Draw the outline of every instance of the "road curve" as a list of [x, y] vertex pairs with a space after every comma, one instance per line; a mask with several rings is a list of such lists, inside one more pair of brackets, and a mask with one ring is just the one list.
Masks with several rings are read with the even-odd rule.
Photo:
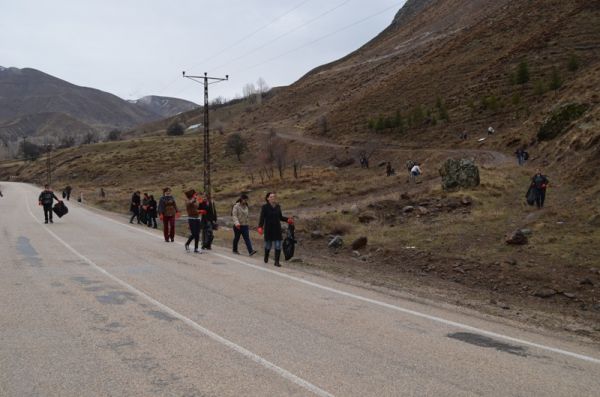
[[102, 214], [71, 203], [68, 216], [44, 226], [35, 186], [3, 182], [0, 204], [0, 396], [287, 396], [510, 395], [597, 396], [600, 389], [600, 347], [515, 327], [494, 318], [485, 318], [451, 307], [439, 307], [339, 283], [284, 267], [280, 270], [244, 256], [232, 256], [223, 248], [204, 255], [186, 254], [180, 242], [164, 243], [159, 233], [125, 223], [119, 217]]

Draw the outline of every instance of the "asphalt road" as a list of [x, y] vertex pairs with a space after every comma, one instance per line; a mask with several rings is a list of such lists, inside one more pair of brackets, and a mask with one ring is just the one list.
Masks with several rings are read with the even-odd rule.
[[159, 232], [128, 224], [121, 218], [86, 209], [71, 202], [68, 216], [44, 226], [42, 209], [37, 206], [38, 188], [22, 184], [2, 183], [4, 197], [0, 199], [0, 396], [416, 396], [469, 396], [473, 395], [524, 396], [600, 396], [600, 347], [529, 329], [443, 305], [433, 305], [344, 284], [284, 267], [280, 270], [245, 256], [233, 256], [225, 248], [201, 255], [185, 253], [181, 241], [165, 244]]

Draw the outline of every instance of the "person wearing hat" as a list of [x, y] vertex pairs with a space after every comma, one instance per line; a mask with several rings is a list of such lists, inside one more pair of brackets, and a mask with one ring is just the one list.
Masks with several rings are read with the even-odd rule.
[[249, 234], [249, 216], [248, 195], [242, 194], [233, 207], [232, 212], [232, 216], [234, 224], [234, 228], [233, 253], [239, 254], [238, 245], [241, 236], [243, 238], [245, 243], [250, 257], [258, 251], [253, 249]]

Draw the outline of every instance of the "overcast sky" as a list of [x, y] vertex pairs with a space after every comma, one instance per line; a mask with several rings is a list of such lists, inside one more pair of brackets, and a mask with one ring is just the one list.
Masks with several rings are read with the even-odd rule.
[[185, 98], [198, 103], [203, 100], [202, 86], [180, 77], [183, 69], [189, 74], [230, 75], [230, 81], [211, 86], [211, 99], [221, 95], [229, 99], [241, 93], [244, 85], [261, 77], [271, 86], [288, 85], [316, 66], [339, 58], [363, 45], [388, 26], [405, 0], [223, 0], [219, 1], [183, 0], [0, 0], [0, 67], [32, 67], [78, 85], [93, 87], [115, 94], [125, 99], [134, 99], [151, 94]]

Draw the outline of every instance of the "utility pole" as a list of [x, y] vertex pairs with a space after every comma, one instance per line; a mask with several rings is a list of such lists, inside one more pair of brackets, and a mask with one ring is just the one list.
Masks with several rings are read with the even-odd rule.
[[203, 187], [206, 195], [211, 195], [211, 164], [210, 151], [209, 118], [209, 105], [208, 86], [217, 83], [228, 80], [229, 76], [227, 74], [225, 78], [213, 77], [209, 77], [205, 71], [204, 76], [196, 76], [186, 75], [185, 71], [182, 72], [183, 77], [205, 85], [204, 86], [204, 158]]
[[50, 185], [52, 184], [52, 180], [51, 159], [51, 155], [52, 145], [46, 141], [46, 150], [47, 154], [46, 158], [47, 178], [47, 184]]

